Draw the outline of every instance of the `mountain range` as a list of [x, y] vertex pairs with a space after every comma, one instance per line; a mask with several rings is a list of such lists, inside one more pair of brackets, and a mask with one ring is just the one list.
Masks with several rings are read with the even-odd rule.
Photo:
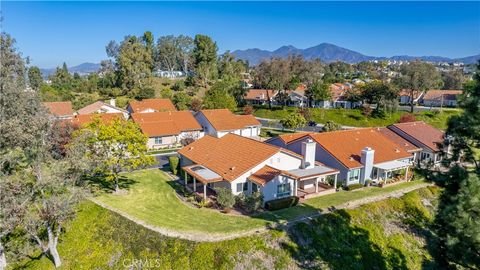
[[324, 43], [305, 49], [299, 49], [293, 46], [283, 46], [273, 51], [264, 50], [255, 48], [256, 49], [236, 50], [231, 53], [238, 59], [247, 60], [251, 66], [256, 65], [266, 58], [277, 57], [284, 58], [290, 55], [300, 55], [307, 59], [311, 59], [320, 58], [322, 61], [327, 62], [341, 61], [349, 63], [356, 63], [364, 61], [377, 60], [413, 60], [417, 59], [434, 62], [462, 62], [466, 64], [470, 64], [474, 63], [480, 59], [480, 54], [461, 58], [451, 58], [439, 56], [413, 56], [403, 55], [388, 57], [374, 56], [370, 56], [329, 43]]
[[[87, 75], [90, 73], [97, 72], [100, 68], [100, 64], [94, 63], [90, 63], [86, 62], [88, 63], [83, 63], [79, 65], [71, 67], [68, 67], [69, 72], [73, 74], [73, 73], [77, 73], [82, 76]], [[56, 71], [56, 68], [41, 68], [40, 70], [44, 78], [47, 78]]]

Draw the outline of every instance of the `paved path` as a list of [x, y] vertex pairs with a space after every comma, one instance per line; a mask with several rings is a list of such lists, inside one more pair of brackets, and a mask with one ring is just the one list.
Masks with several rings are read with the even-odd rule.
[[[257, 121], [258, 119], [262, 125], [262, 127], [266, 128], [279, 129], [285, 130], [294, 132], [292, 131], [294, 130], [284, 129], [283, 128], [278, 119], [272, 119], [266, 118], [256, 117]], [[295, 131], [319, 132], [321, 132], [324, 125], [319, 123], [315, 126], [307, 126], [299, 128]], [[341, 126], [342, 129], [354, 129], [358, 127], [346, 126]]]
[[[146, 228], [166, 236], [198, 242], [215, 242], [229, 240], [241, 237], [244, 237], [265, 232], [270, 229], [266, 227], [262, 227], [245, 231], [225, 234], [193, 231], [180, 231], [151, 225], [124, 212], [99, 201], [94, 198], [90, 198], [90, 200], [100, 206], [118, 214]], [[368, 197], [348, 202], [334, 207], [334, 209], [320, 209], [323, 210], [312, 214], [298, 217], [283, 224], [276, 224], [276, 227], [282, 229], [287, 229], [295, 224], [299, 222], [308, 222], [314, 218], [334, 210], [337, 209], [348, 209], [355, 208], [361, 205], [386, 199], [392, 197], [400, 197], [404, 194], [414, 190], [428, 186], [433, 185], [429, 183], [425, 183], [402, 189], [386, 194]]]

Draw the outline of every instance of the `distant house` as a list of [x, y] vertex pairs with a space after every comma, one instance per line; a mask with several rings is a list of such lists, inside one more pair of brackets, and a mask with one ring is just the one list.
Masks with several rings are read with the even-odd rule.
[[100, 114], [121, 113], [123, 114], [125, 119], [129, 119], [129, 112], [126, 110], [119, 108], [115, 106], [115, 100], [111, 98], [110, 103], [106, 103], [102, 101], [98, 101], [92, 104], [86, 106], [78, 110], [77, 112], [79, 115], [90, 114], [96, 114], [94, 113]]
[[104, 114], [95, 113], [91, 114], [87, 114], [77, 115], [73, 118], [69, 120], [72, 125], [78, 128], [80, 128], [86, 125], [87, 124], [92, 122], [98, 119], [101, 123], [106, 124], [110, 123], [115, 120], [125, 120], [123, 113], [112, 113]]
[[132, 120], [139, 125], [142, 132], [149, 138], [147, 145], [149, 149], [154, 149], [179, 146], [183, 139], [195, 140], [203, 137], [202, 127], [195, 119], [191, 112], [187, 111], [172, 111], [168, 112], [136, 113], [131, 114]]
[[247, 104], [256, 105], [263, 105], [268, 104], [269, 101], [275, 104], [274, 99], [277, 94], [279, 92], [275, 90], [265, 89], [249, 89], [246, 93], [246, 94], [244, 98]]
[[424, 106], [438, 107], [443, 106], [452, 107], [456, 107], [458, 103], [458, 97], [463, 93], [462, 90], [430, 90], [422, 97], [421, 102]]
[[52, 116], [55, 119], [61, 120], [62, 119], [71, 119], [74, 115], [72, 107], [72, 103], [69, 101], [65, 102], [44, 102], [42, 103], [44, 107], [46, 107], [48, 111]]
[[388, 130], [389, 129], [408, 141], [412, 144], [421, 149], [421, 152], [417, 155], [415, 160], [419, 163], [429, 163], [438, 164], [442, 159], [441, 154], [442, 148], [441, 144], [443, 143], [444, 139], [444, 132], [435, 128], [428, 124], [422, 121], [417, 121], [415, 122], [399, 123], [388, 126]]
[[210, 110], [202, 110], [196, 113], [195, 117], [203, 128], [206, 135], [207, 134], [219, 138], [229, 133], [233, 133], [245, 137], [257, 138], [260, 134], [261, 124], [253, 115], [236, 115], [227, 109], [212, 109]]
[[243, 193], [248, 196], [257, 191], [263, 194], [264, 202], [291, 196], [307, 197], [320, 195], [335, 192], [337, 170], [331, 168], [319, 163], [315, 162], [315, 141], [308, 142], [303, 145], [302, 156], [288, 150], [234, 134], [227, 134], [219, 138], [208, 135], [186, 146], [178, 151], [180, 158], [180, 165], [184, 173], [184, 184], [195, 191], [199, 188], [203, 188], [203, 194], [206, 199], [207, 194], [217, 188], [227, 188], [235, 195]]
[[302, 152], [302, 144], [307, 141], [312, 140], [316, 142], [318, 146], [316, 150], [315, 160], [324, 164], [329, 167], [339, 170], [339, 179], [344, 185], [359, 184], [364, 184], [366, 180], [371, 180], [377, 182], [383, 182], [393, 178], [405, 179], [408, 174], [408, 168], [412, 165], [413, 159], [413, 154], [406, 151], [400, 146], [388, 139], [373, 128], [365, 128], [363, 129], [358, 129], [318, 133], [303, 133], [296, 135], [291, 134], [283, 135], [267, 140], [267, 143], [282, 147], [298, 153]]
[[292, 91], [293, 90], [288, 91], [288, 93], [290, 100], [288, 103], [289, 106], [302, 107], [304, 107], [309, 106], [308, 102], [308, 98], [306, 94], [307, 89], [306, 85], [302, 84], [300, 84], [296, 89]]
[[[403, 89], [399, 92], [398, 97], [398, 99], [400, 104], [411, 104], [412, 97], [411, 96], [411, 91], [407, 89]], [[418, 104], [421, 98], [422, 98], [425, 93], [426, 92], [420, 91], [414, 91], [413, 96], [413, 104]]]
[[347, 100], [348, 96], [348, 91], [354, 87], [351, 83], [335, 83], [330, 85], [331, 96], [330, 100], [317, 101], [314, 107], [327, 108], [342, 108], [349, 109], [358, 107], [361, 104], [358, 102], [352, 102]]
[[176, 108], [170, 99], [144, 99], [140, 101], [130, 101], [128, 105], [127, 106], [127, 111], [130, 113], [146, 113], [155, 112], [170, 111], [174, 111], [178, 110]]

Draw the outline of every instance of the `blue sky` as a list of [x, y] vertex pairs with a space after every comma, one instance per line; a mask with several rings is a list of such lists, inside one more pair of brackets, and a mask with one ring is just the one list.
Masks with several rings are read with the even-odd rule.
[[220, 51], [251, 48], [274, 50], [283, 45], [292, 45], [302, 49], [324, 42], [331, 43], [369, 55], [377, 56], [410, 55], [438, 55], [450, 57], [463, 57], [480, 53], [480, 2], [9, 2], [1, 1], [1, 8], [4, 19], [2, 29], [16, 38], [19, 49], [32, 59], [32, 64], [42, 67], [53, 67], [65, 61], [70, 66], [86, 62], [97, 62], [106, 58], [105, 47], [109, 40], [120, 40], [127, 34], [141, 35], [146, 30], [152, 31], [156, 37], [171, 34], [184, 34], [193, 36], [198, 33], [210, 35], [218, 44]]

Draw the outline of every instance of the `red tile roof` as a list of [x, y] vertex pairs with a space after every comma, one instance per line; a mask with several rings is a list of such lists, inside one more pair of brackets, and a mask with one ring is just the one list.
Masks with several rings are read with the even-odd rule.
[[385, 127], [380, 127], [382, 128], [377, 128], [377, 131], [391, 141], [402, 147], [405, 151], [410, 152], [417, 152], [422, 150], [422, 149], [416, 146], [396, 133], [389, 129]]
[[297, 156], [296, 154], [292, 154], [290, 151], [252, 139], [230, 133], [220, 138], [216, 138], [208, 135], [186, 146], [177, 152], [195, 163], [203, 166], [213, 171], [221, 176], [228, 181], [233, 181], [248, 171], [277, 153], [282, 152]]
[[[298, 139], [305, 136], [306, 135], [311, 134], [308, 132], [299, 132], [297, 133], [283, 134], [276, 136], [280, 139], [286, 144], [290, 144], [289, 143]], [[273, 139], [276, 137], [272, 138]]]
[[198, 113], [202, 113], [211, 125], [218, 131], [234, 130], [238, 129], [242, 129], [249, 126], [259, 126], [260, 122], [252, 115], [237, 115], [233, 114], [230, 110], [226, 109], [212, 109], [210, 110], [202, 110]]
[[370, 147], [375, 150], [374, 159], [374, 163], [380, 163], [405, 158], [413, 156], [401, 147], [388, 139], [382, 135], [373, 128], [364, 128], [362, 129], [358, 129], [337, 131], [320, 133], [312, 133], [308, 135], [312, 138], [323, 148], [333, 156], [347, 168], [354, 168], [362, 166], [361, 161], [360, 163], [361, 151], [366, 147]]
[[277, 91], [276, 90], [258, 89], [251, 89], [245, 94], [247, 95], [243, 98], [246, 100], [255, 100], [268, 101], [267, 96], [268, 94], [268, 97], [273, 98], [277, 93]]
[[171, 111], [167, 112], [139, 113], [131, 114], [133, 121], [137, 123], [140, 127], [143, 133], [150, 137], [162, 136], [171, 135], [177, 135], [183, 132], [201, 130], [202, 128], [200, 125], [189, 111]]
[[258, 184], [262, 186], [263, 186], [270, 181], [274, 179], [274, 178], [282, 173], [282, 171], [280, 170], [267, 165], [266, 165], [248, 177], [249, 180]]
[[94, 103], [93, 103], [82, 108], [77, 111], [79, 115], [86, 114], [98, 113], [98, 109], [99, 110], [104, 106], [106, 106], [117, 110], [123, 112], [127, 112], [127, 111], [117, 107], [111, 105], [102, 101], [98, 101]]
[[56, 116], [69, 116], [73, 115], [72, 103], [69, 101], [65, 102], [43, 102], [43, 105], [48, 109], [50, 113]]
[[136, 113], [141, 112], [146, 110], [151, 109], [158, 112], [167, 111], [176, 111], [176, 108], [170, 99], [144, 99], [140, 101], [131, 101], [130, 100], [129, 105], [135, 114]]
[[456, 100], [458, 95], [460, 95], [464, 92], [461, 90], [428, 90], [423, 98], [425, 100], [437, 100], [439, 101], [443, 99], [444, 100]]
[[426, 123], [422, 121], [416, 121], [418, 122], [397, 123], [387, 127], [395, 132], [395, 128], [396, 128], [408, 135], [412, 137], [416, 140], [429, 148], [434, 151], [440, 151], [438, 144], [443, 142], [444, 138], [444, 132], [441, 131]]
[[93, 121], [96, 119], [98, 119], [103, 123], [107, 124], [115, 120], [125, 120], [122, 113], [96, 114], [98, 113], [94, 114], [88, 114], [76, 115], [71, 121], [72, 124], [80, 127]]

